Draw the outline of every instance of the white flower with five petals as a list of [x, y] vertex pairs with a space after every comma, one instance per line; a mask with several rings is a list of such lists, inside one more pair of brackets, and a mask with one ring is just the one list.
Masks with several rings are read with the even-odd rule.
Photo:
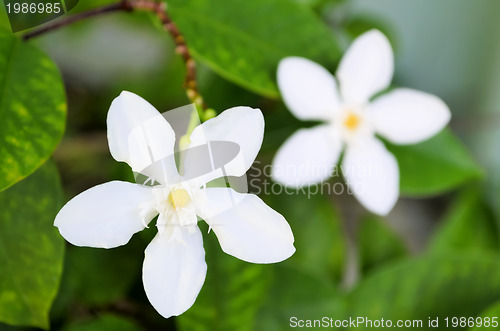
[[[151, 186], [119, 181], [113, 181], [93, 187], [73, 198], [59, 211], [54, 223], [64, 238], [74, 245], [104, 248], [111, 248], [126, 244], [135, 232], [142, 231], [157, 214], [158, 233], [146, 249], [143, 267], [143, 283], [148, 298], [157, 311], [166, 318], [183, 313], [193, 304], [204, 282], [207, 269], [201, 231], [197, 226], [198, 216], [206, 221], [217, 237], [224, 252], [246, 261], [256, 263], [274, 263], [288, 258], [295, 252], [293, 235], [287, 221], [255, 195], [239, 193], [227, 187], [205, 187], [208, 181], [223, 176], [243, 176], [252, 164], [261, 146], [264, 130], [264, 120], [260, 110], [243, 107], [232, 108], [196, 127], [190, 136], [190, 143], [185, 158], [184, 175], [180, 176], [176, 167], [174, 155], [175, 135], [171, 126], [157, 110], [142, 98], [129, 92], [123, 92], [111, 105], [107, 120], [109, 145], [112, 156], [118, 161], [127, 162], [135, 172], [142, 172], [160, 184]], [[213, 141], [228, 141], [239, 145], [238, 155], [224, 166], [224, 173], [218, 168], [202, 176], [188, 176], [189, 171], [199, 171], [195, 163], [200, 160], [189, 155], [189, 150]]]
[[296, 57], [285, 58], [279, 64], [277, 76], [278, 84], [286, 105], [296, 117], [302, 120], [319, 120], [327, 123], [312, 128], [302, 129], [293, 134], [278, 151], [273, 163], [272, 175], [275, 180], [285, 185], [298, 187], [320, 183], [331, 175], [345, 146], [341, 170], [353, 194], [369, 211], [385, 216], [393, 207], [399, 197], [399, 168], [395, 158], [378, 138], [376, 134], [395, 144], [412, 144], [426, 140], [441, 131], [449, 122], [451, 115], [445, 103], [436, 96], [411, 89], [398, 88], [371, 100], [374, 95], [389, 87], [393, 74], [394, 66], [393, 51], [387, 38], [379, 30], [371, 30], [358, 37], [343, 56], [336, 73], [339, 89], [335, 77], [321, 66], [307, 59]]

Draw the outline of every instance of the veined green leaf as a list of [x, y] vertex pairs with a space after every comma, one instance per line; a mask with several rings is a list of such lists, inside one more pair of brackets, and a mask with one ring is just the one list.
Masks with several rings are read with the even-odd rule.
[[8, 31], [0, 30], [0, 191], [29, 175], [45, 162], [53, 151], [61, 138], [64, 130], [66, 113], [65, 92], [60, 74], [54, 63], [43, 52], [29, 44], [21, 41]]
[[[386, 320], [422, 320], [425, 329], [428, 318], [456, 316], [477, 316], [487, 307], [500, 299], [500, 261], [496, 255], [490, 254], [459, 254], [427, 255], [417, 259], [405, 261], [380, 270], [363, 280], [358, 286], [347, 298], [347, 308], [350, 317], [362, 316], [372, 320], [384, 318]], [[362, 324], [361, 329], [372, 329]]]
[[64, 248], [64, 240], [53, 225], [53, 221], [61, 203], [62, 195], [57, 171], [53, 162], [49, 162], [32, 175], [6, 190], [0, 193], [0, 321], [15, 325], [27, 325], [48, 328], [48, 315], [51, 304], [56, 294], [62, 269]]
[[326, 65], [333, 65], [340, 58], [340, 50], [336, 39], [328, 27], [319, 20], [309, 7], [287, 0], [178, 0], [167, 0], [167, 5], [173, 19], [186, 39], [187, 44], [194, 56], [220, 75], [229, 80], [255, 92], [270, 97], [277, 97], [278, 93], [275, 81], [277, 65], [280, 59], [287, 56], [303, 56]]
[[434, 137], [424, 142], [415, 145], [399, 146], [388, 144], [388, 148], [396, 156], [400, 170], [400, 182], [401, 194], [413, 196], [423, 196], [439, 194], [456, 188], [469, 181], [481, 178], [482, 174], [482, 170], [456, 136], [448, 129], [446, 129]]
[[460, 194], [442, 221], [442, 225], [434, 235], [430, 243], [429, 248], [431, 252], [441, 253], [447, 250], [472, 251], [488, 251], [492, 253], [498, 250], [499, 246], [499, 231], [492, 213], [482, 198], [482, 193], [476, 188], [466, 190]]

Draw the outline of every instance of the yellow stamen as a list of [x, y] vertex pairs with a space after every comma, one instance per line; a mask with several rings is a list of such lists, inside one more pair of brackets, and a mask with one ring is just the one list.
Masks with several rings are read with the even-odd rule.
[[190, 197], [187, 191], [183, 189], [178, 189], [170, 192], [167, 199], [170, 204], [176, 209], [180, 209], [184, 207], [190, 201]]
[[349, 113], [344, 122], [344, 124], [348, 129], [353, 130], [357, 129], [361, 121], [360, 117], [352, 112], [349, 112]]

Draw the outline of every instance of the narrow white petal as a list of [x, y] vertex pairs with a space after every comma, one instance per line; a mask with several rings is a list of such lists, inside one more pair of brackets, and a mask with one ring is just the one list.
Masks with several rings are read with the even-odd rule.
[[112, 155], [117, 161], [122, 161], [128, 163], [131, 167], [133, 171], [140, 172], [153, 163], [174, 154], [175, 134], [169, 123], [165, 119], [152, 105], [142, 98], [130, 92], [124, 91], [118, 97], [114, 99], [109, 110], [107, 119], [109, 148]]
[[176, 227], [174, 234], [169, 237], [157, 235], [148, 246], [145, 252], [145, 258], [143, 266], [143, 281], [146, 294], [151, 304], [163, 317], [167, 318], [180, 315], [193, 305], [201, 289], [205, 279], [207, 268], [205, 261], [205, 254], [201, 232], [197, 227], [193, 228]]
[[443, 129], [447, 125], [451, 118], [451, 112], [445, 103], [439, 98], [431, 94], [409, 89], [397, 89], [376, 99], [369, 107], [367, 111], [373, 119], [374, 126], [377, 133], [396, 144], [411, 144], [420, 142], [433, 136]]
[[388, 87], [392, 79], [394, 68], [394, 61], [392, 48], [386, 36], [377, 30], [371, 30], [356, 38], [353, 42], [342, 58], [337, 71], [337, 77], [339, 81], [342, 96], [347, 103], [362, 104], [375, 94]]
[[366, 208], [374, 213], [381, 215], [385, 215], [389, 213], [397, 201], [399, 194], [399, 171], [397, 162], [395, 158], [378, 139], [373, 138], [360, 144], [348, 146], [346, 150], [342, 165], [342, 170], [345, 178], [350, 189], [361, 204]]
[[297, 187], [310, 185], [318, 183], [329, 178], [339, 158], [342, 147], [341, 139], [332, 132], [332, 127], [328, 125], [322, 125], [308, 129], [301, 129], [293, 134], [279, 149], [274, 159], [272, 167], [272, 176], [274, 180], [288, 186]]
[[85, 246], [103, 248], [112, 248], [126, 244], [134, 233], [142, 230], [145, 226], [155, 215], [154, 211], [147, 206], [153, 199], [151, 188], [132, 183], [117, 181], [113, 181], [90, 188], [81, 193], [66, 203], [57, 215], [54, 224], [66, 240], [76, 246]]
[[283, 216], [268, 206], [257, 196], [250, 194], [242, 194], [228, 188], [206, 188], [206, 195], [207, 199], [206, 203], [207, 209], [199, 215], [210, 225], [217, 237], [223, 251], [244, 261], [255, 263], [273, 263], [282, 261], [290, 257], [295, 251], [293, 244], [294, 240], [292, 231]]
[[310, 60], [299, 57], [287, 57], [280, 61], [277, 73], [277, 82], [284, 101], [287, 106], [296, 117], [302, 120], [331, 120], [334, 113], [338, 110], [340, 105], [337, 86], [336, 82], [332, 74], [328, 72], [325, 68]]
[[[259, 109], [254, 109], [247, 107], [235, 107], [230, 109], [226, 110], [216, 117], [205, 122], [194, 129], [190, 137], [191, 143], [189, 149], [201, 148], [206, 145], [207, 154], [189, 153], [189, 151], [186, 155], [184, 170], [188, 175], [191, 173], [205, 173], [203, 182], [207, 182], [213, 179], [225, 176], [243, 176], [253, 163], [260, 149], [262, 143], [264, 132], [264, 119], [262, 113]], [[222, 148], [215, 149], [216, 145], [222, 145]], [[201, 171], [206, 168], [208, 171]]]

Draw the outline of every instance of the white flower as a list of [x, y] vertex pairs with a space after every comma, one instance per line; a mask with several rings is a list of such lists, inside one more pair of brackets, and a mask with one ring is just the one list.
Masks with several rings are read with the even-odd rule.
[[273, 179], [286, 185], [298, 187], [318, 183], [330, 177], [345, 145], [341, 169], [348, 185], [355, 196], [366, 208], [375, 213], [385, 215], [392, 209], [399, 195], [399, 171], [396, 159], [387, 150], [376, 134], [395, 144], [412, 144], [428, 139], [444, 128], [450, 120], [451, 114], [445, 103], [436, 96], [414, 90], [398, 88], [371, 100], [374, 95], [389, 87], [393, 74], [394, 65], [393, 54], [389, 41], [382, 33], [376, 30], [371, 30], [357, 38], [346, 52], [340, 63], [336, 74], [340, 88], [338, 90], [336, 80], [326, 69], [307, 59], [296, 57], [285, 58], [279, 64], [277, 76], [278, 84], [286, 105], [296, 117], [302, 120], [319, 120], [327, 123], [312, 128], [299, 130], [290, 137], [279, 150], [273, 162]]
[[[204, 282], [207, 268], [201, 233], [197, 225], [198, 216], [207, 222], [217, 237], [224, 252], [246, 261], [256, 263], [270, 263], [282, 261], [294, 254], [293, 235], [287, 221], [255, 195], [238, 193], [230, 188], [205, 187], [205, 183], [222, 175], [221, 169], [216, 169], [203, 176], [189, 176], [189, 172], [198, 171], [196, 157], [187, 153], [185, 159], [185, 174], [181, 177], [177, 171], [174, 158], [175, 135], [171, 126], [157, 110], [143, 99], [129, 92], [123, 92], [111, 105], [107, 120], [109, 145], [112, 156], [118, 161], [126, 161], [136, 173], [142, 171], [161, 184], [150, 186], [120, 181], [113, 181], [93, 187], [73, 198], [59, 212], [54, 223], [64, 238], [74, 245], [104, 248], [111, 248], [126, 244], [135, 233], [145, 228], [152, 218], [158, 215], [157, 227], [159, 232], [146, 249], [143, 270], [143, 280], [145, 291], [151, 303], [161, 315], [167, 318], [184, 312], [193, 304]], [[195, 146], [203, 146], [212, 141], [227, 141], [239, 144], [238, 156], [224, 166], [225, 176], [243, 176], [253, 162], [261, 146], [264, 129], [264, 120], [260, 110], [246, 107], [236, 107], [225, 111], [195, 128], [190, 137], [189, 151]]]

